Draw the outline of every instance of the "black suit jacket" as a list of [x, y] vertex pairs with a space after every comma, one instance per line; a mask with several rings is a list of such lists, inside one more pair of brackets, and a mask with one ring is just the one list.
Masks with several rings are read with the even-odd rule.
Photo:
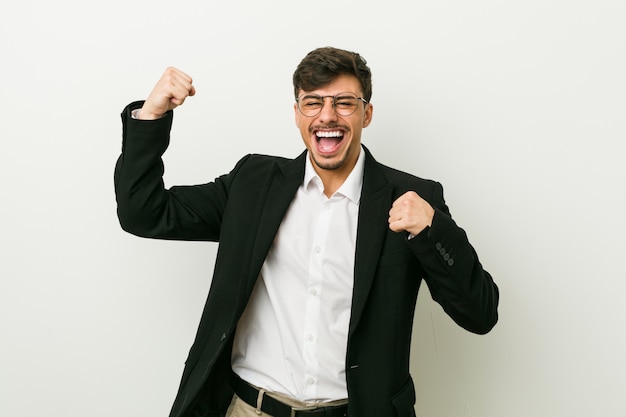
[[[362, 194], [360, 200], [351, 315], [346, 360], [347, 385], [349, 394], [349, 415], [359, 417], [414, 416], [415, 390], [409, 371], [409, 358], [414, 310], [421, 279], [425, 280], [433, 297], [454, 321], [469, 331], [481, 334], [489, 331], [497, 321], [498, 290], [491, 277], [482, 267], [464, 232], [451, 218], [439, 183], [422, 179], [379, 164], [366, 149]], [[137, 235], [151, 238], [219, 241], [213, 279], [196, 337], [186, 362], [179, 390], [171, 411], [171, 417], [222, 416], [233, 394], [229, 384], [231, 350], [234, 332], [283, 217], [304, 175], [306, 151], [295, 159], [258, 155], [247, 155], [239, 161], [231, 172], [203, 185], [164, 188], [162, 154], [166, 151], [173, 116], [171, 112], [158, 121], [131, 120], [129, 111], [142, 105], [137, 101], [123, 111], [123, 146], [115, 171], [115, 185], [120, 223], [124, 230]], [[393, 233], [388, 226], [388, 212], [394, 200], [410, 189], [415, 191], [436, 209], [432, 225], [410, 241], [405, 233]]]

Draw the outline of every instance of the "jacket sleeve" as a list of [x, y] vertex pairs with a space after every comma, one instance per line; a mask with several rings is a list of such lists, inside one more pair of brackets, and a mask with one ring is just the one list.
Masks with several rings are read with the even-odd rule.
[[443, 197], [443, 189], [440, 183], [435, 183], [432, 201], [435, 213], [432, 224], [409, 242], [412, 249], [420, 261], [424, 270], [424, 277], [433, 298], [455, 322], [465, 329], [478, 334], [484, 334], [490, 331], [498, 321], [499, 290], [492, 277], [482, 266], [475, 250], [470, 243], [464, 230], [457, 225], [450, 215]]
[[164, 167], [162, 156], [168, 147], [173, 117], [173, 112], [168, 112], [163, 118], [156, 120], [136, 120], [131, 117], [132, 110], [140, 108], [144, 102], [135, 102], [126, 107], [122, 113], [123, 134], [122, 151], [115, 166], [114, 181], [117, 205], [117, 214], [121, 226], [124, 230], [137, 236], [164, 239], [218, 241], [222, 217], [227, 200], [230, 175], [225, 175], [207, 184], [188, 186], [178, 186], [165, 189], [163, 179]]

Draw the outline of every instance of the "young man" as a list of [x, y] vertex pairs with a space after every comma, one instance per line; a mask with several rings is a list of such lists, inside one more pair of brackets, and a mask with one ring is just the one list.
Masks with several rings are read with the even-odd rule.
[[255, 155], [244, 156], [229, 173], [207, 184], [164, 189], [162, 155], [168, 146], [173, 110], [196, 92], [190, 77], [176, 68], [168, 68], [145, 102], [131, 103], [123, 112], [123, 148], [114, 173], [119, 218], [124, 231], [151, 238], [218, 241], [219, 245], [212, 284], [194, 343], [190, 351], [171, 416], [355, 416], [359, 417], [414, 416], [415, 390], [408, 368], [414, 308], [421, 280], [425, 280], [433, 297], [458, 324], [469, 331], [484, 335], [497, 323], [498, 288], [482, 266], [464, 231], [454, 223], [445, 204], [441, 185], [379, 164], [361, 143], [361, 131], [371, 123], [373, 112], [370, 68], [359, 54], [334, 48], [320, 48], [310, 52], [298, 65], [293, 77], [295, 98], [294, 113], [306, 150], [295, 159]]

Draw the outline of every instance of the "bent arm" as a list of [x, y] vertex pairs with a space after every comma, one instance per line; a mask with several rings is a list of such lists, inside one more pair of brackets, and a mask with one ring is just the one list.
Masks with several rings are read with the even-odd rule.
[[455, 322], [465, 329], [474, 333], [484, 334], [490, 331], [498, 321], [499, 290], [492, 277], [482, 266], [475, 250], [470, 243], [464, 230], [458, 226], [450, 216], [443, 198], [443, 190], [440, 184], [436, 184], [433, 201], [435, 212], [431, 226], [426, 228], [408, 242], [420, 261], [425, 273], [424, 277], [433, 298]]
[[131, 111], [142, 107], [143, 102], [135, 102], [126, 107], [122, 113], [123, 133], [122, 152], [117, 161], [114, 174], [114, 181], [117, 204], [117, 212], [121, 227], [126, 231], [138, 236], [154, 238], [185, 240], [219, 240], [219, 234], [221, 219], [227, 196], [226, 185], [223, 180], [201, 185], [165, 188], [163, 181], [164, 166], [162, 156], [168, 147], [173, 117], [172, 111], [167, 112], [162, 118], [155, 120], [136, 120], [131, 117]]

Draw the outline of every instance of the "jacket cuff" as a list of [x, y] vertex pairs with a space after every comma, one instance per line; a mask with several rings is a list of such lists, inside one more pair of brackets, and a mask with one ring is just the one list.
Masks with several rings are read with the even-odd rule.
[[121, 114], [123, 127], [122, 138], [122, 152], [127, 151], [127, 147], [129, 142], [139, 145], [139, 143], [149, 140], [154, 147], [158, 142], [163, 144], [161, 151], [163, 153], [169, 144], [169, 135], [173, 121], [173, 111], [168, 111], [164, 116], [159, 119], [153, 120], [143, 120], [132, 118], [133, 111], [141, 109], [145, 101], [134, 101], [126, 106]]

